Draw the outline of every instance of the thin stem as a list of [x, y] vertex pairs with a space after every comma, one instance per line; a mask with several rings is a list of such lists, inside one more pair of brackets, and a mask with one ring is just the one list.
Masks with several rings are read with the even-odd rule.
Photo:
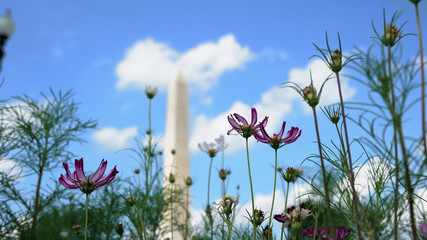
[[171, 240], [173, 240], [173, 184], [171, 184], [171, 193], [170, 191], [171, 197], [170, 195], [171, 199], [170, 209], [171, 213], [171, 220], [170, 218], [171, 222]]
[[208, 184], [207, 199], [207, 204], [210, 205], [210, 186], [211, 170], [213, 161], [213, 157], [211, 157], [210, 162], [209, 168], [208, 179]]
[[274, 180], [273, 195], [271, 209], [269, 219], [269, 228], [271, 228], [272, 215], [273, 211], [275, 198], [276, 186], [277, 169], [277, 149], [275, 149], [275, 163], [274, 176]]
[[185, 207], [186, 215], [185, 230], [184, 235], [184, 240], [187, 240], [188, 236], [188, 228], [189, 222], [188, 222], [190, 217], [189, 208], [188, 210], [189, 206], [189, 187], [187, 187], [186, 196], [186, 203]]
[[144, 226], [142, 217], [139, 210], [136, 206], [135, 203], [133, 206], [136, 211], [139, 218], [140, 223], [142, 228], [142, 231], [144, 236], [144, 240], [146, 240], [147, 239], [145, 230], [145, 226]]
[[[284, 213], [288, 212], [287, 211], [287, 203], [288, 199], [289, 187], [290, 183], [288, 181], [287, 183], [287, 187], [285, 199], [285, 204]], [[284, 231], [285, 227], [283, 222], [282, 225], [281, 236], [281, 240], [283, 240]]]
[[330, 226], [332, 230], [332, 235], [333, 239], [336, 239], [336, 235], [334, 230], [335, 228], [330, 202], [329, 194], [328, 185], [325, 167], [323, 157], [321, 143], [319, 131], [318, 126], [317, 116], [315, 107], [312, 107], [313, 112], [314, 116], [315, 127], [316, 131], [318, 146], [322, 172], [325, 190], [325, 194], [327, 206], [329, 221]]
[[314, 230], [313, 239], [314, 240], [316, 239], [317, 231], [318, 219], [316, 216], [315, 221], [315, 226]]
[[252, 181], [250, 168], [249, 153], [248, 142], [248, 138], [246, 138], [246, 148], [247, 154], [248, 172], [250, 184], [251, 193], [252, 207], [252, 220], [254, 231], [254, 240], [256, 240], [256, 235], [257, 231], [255, 219], [255, 210], [254, 201], [253, 186]]
[[418, 33], [420, 50], [420, 54], [421, 72], [421, 82], [422, 110], [421, 108], [422, 116], [422, 135], [424, 146], [424, 150], [426, 158], [425, 160], [427, 163], [427, 138], [426, 133], [427, 135], [426, 124], [426, 116], [425, 111], [426, 107], [425, 100], [425, 80], [424, 61], [423, 46], [422, 39], [421, 26], [419, 12], [418, 3], [416, 3], [415, 6], [417, 21], [418, 29]]
[[85, 238], [83, 239], [87, 240], [87, 235], [88, 219], [88, 210], [89, 198], [89, 194], [86, 194], [86, 198], [85, 211]]
[[[347, 149], [349, 166], [350, 178], [350, 184], [352, 189], [353, 195], [353, 203], [354, 201], [356, 219], [359, 219], [358, 206], [358, 200], [357, 193], [355, 187], [354, 180], [355, 182], [352, 163], [351, 153], [348, 135], [345, 112], [341, 88], [339, 75], [337, 72], [336, 75], [338, 87], [340, 99], [341, 108], [341, 112], [343, 120]], [[358, 235], [359, 240], [362, 240], [361, 232], [359, 223], [356, 223]], [[335, 234], [335, 231], [333, 227], [333, 231]]]
[[391, 95], [391, 112], [393, 120], [393, 140], [394, 144], [395, 164], [395, 178], [394, 201], [394, 239], [397, 240], [398, 238], [398, 208], [399, 196], [398, 198], [399, 192], [399, 173], [400, 171], [399, 166], [398, 145], [396, 129], [396, 123], [395, 119], [396, 115], [395, 111], [395, 101], [394, 86], [392, 73], [391, 66], [391, 48], [389, 45], [388, 50], [388, 72], [390, 81]]
[[231, 224], [227, 223], [228, 233], [228, 240], [231, 240]]

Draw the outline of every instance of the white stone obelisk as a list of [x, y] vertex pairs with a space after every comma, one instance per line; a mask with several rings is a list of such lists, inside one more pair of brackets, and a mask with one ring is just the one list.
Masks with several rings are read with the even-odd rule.
[[[174, 189], [184, 189], [185, 187], [184, 179], [190, 176], [189, 157], [189, 141], [188, 137], [189, 133], [188, 108], [188, 86], [180, 70], [177, 70], [173, 80], [170, 83], [168, 87], [166, 121], [166, 126], [164, 152], [164, 164], [163, 162], [164, 180], [165, 186], [169, 186], [169, 176], [171, 172], [175, 177]], [[185, 209], [181, 206], [173, 206], [173, 213], [180, 225], [186, 224], [186, 216]], [[170, 226], [171, 223], [169, 219], [164, 219], [162, 225], [164, 229], [171, 229]], [[183, 239], [181, 235], [178, 231], [173, 231], [173, 240], [179, 240]], [[172, 233], [168, 233], [161, 238], [164, 239], [171, 239]], [[175, 150], [175, 155], [171, 154], [172, 150]], [[170, 213], [166, 214], [167, 218], [170, 218]]]

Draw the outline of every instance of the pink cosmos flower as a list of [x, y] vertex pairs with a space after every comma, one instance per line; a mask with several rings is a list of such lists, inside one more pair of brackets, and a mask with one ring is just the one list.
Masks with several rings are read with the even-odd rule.
[[423, 235], [426, 237], [427, 237], [427, 224], [425, 223], [423, 223], [423, 224], [419, 226], [420, 230], [421, 230]]
[[64, 168], [66, 171], [66, 178], [62, 173], [58, 181], [65, 187], [71, 189], [75, 189], [79, 188], [83, 193], [89, 194], [95, 190], [111, 182], [115, 177], [118, 172], [115, 166], [107, 176], [101, 179], [105, 172], [107, 165], [107, 161], [102, 160], [99, 167], [92, 177], [86, 177], [84, 172], [83, 163], [83, 158], [79, 159], [81, 160], [75, 159], [75, 170], [72, 175], [66, 162], [63, 163]]
[[[302, 232], [304, 236], [308, 237], [312, 237], [314, 236], [315, 228], [314, 226], [313, 226], [308, 229], [302, 229]], [[316, 229], [316, 236], [319, 236], [327, 232], [327, 231], [329, 227], [327, 225], [326, 227], [318, 229]]]
[[227, 133], [229, 136], [232, 131], [236, 131], [239, 134], [245, 138], [248, 138], [253, 135], [253, 133], [259, 130], [261, 124], [266, 124], [268, 120], [268, 117], [265, 117], [263, 121], [261, 123], [257, 124], [257, 112], [255, 108], [251, 108], [251, 115], [252, 119], [250, 125], [248, 122], [245, 118], [240, 115], [236, 113], [233, 114], [228, 116], [228, 120], [230, 124], [233, 127]]
[[273, 149], [277, 150], [285, 145], [295, 142], [300, 136], [302, 131], [297, 127], [292, 127], [287, 133], [283, 138], [283, 136], [286, 123], [285, 121], [283, 122], [282, 127], [279, 133], [274, 135], [271, 138], [268, 134], [265, 129], [265, 128], [267, 121], [265, 118], [262, 123], [258, 126], [260, 126], [260, 131], [256, 132], [254, 132], [254, 137], [260, 142], [266, 143], [270, 145]]
[[[345, 240], [347, 236], [349, 236], [351, 229], [349, 229], [347, 230], [345, 226], [340, 226], [342, 227], [335, 227], [335, 231], [336, 237], [337, 240]], [[328, 235], [324, 235], [323, 234], [322, 239], [333, 240], [333, 237]]]

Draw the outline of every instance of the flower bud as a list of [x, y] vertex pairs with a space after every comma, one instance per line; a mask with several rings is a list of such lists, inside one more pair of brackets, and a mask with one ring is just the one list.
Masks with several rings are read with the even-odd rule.
[[73, 225], [72, 228], [73, 232], [76, 234], [80, 234], [82, 231], [82, 225], [80, 224], [75, 224], [77, 225]]
[[188, 176], [185, 180], [185, 183], [187, 187], [190, 187], [193, 183], [192, 178]]
[[176, 154], [176, 150], [174, 149], [172, 149], [171, 152], [172, 155], [175, 155]]
[[417, 4], [421, 1], [419, 0], [411, 0], [409, 1], [415, 4]]
[[136, 200], [135, 197], [128, 195], [125, 200], [125, 204], [128, 206], [134, 206], [136, 204]]
[[331, 56], [331, 58], [330, 67], [333, 72], [337, 73], [342, 70], [343, 65], [342, 67], [342, 55], [340, 51], [341, 50], [335, 49]]
[[115, 228], [115, 230], [121, 237], [123, 235], [124, 231], [123, 224], [117, 224]]
[[386, 24], [384, 29], [383, 36], [382, 35], [381, 41], [385, 46], [390, 47], [394, 46], [395, 44], [401, 37], [402, 32], [396, 27], [396, 25], [391, 26], [387, 24]]
[[228, 175], [226, 170], [224, 169], [220, 169], [219, 174], [219, 178], [222, 180], [226, 180], [227, 175]]
[[157, 91], [158, 91], [156, 87], [147, 86], [145, 89], [145, 92], [148, 99], [153, 99], [157, 93]]
[[266, 240], [273, 239], [272, 234], [272, 228], [270, 228], [268, 224], [263, 228], [262, 236], [263, 234], [263, 240]]
[[301, 176], [302, 172], [301, 170], [290, 167], [288, 167], [285, 172], [282, 176], [285, 181], [289, 183], [292, 182], [292, 183], [294, 182]]
[[317, 95], [317, 90], [312, 85], [308, 85], [310, 86], [306, 86], [303, 90], [302, 88], [301, 92], [304, 99], [311, 107], [315, 107], [319, 103], [319, 99]]
[[257, 226], [261, 225], [264, 220], [265, 220], [265, 213], [260, 209], [255, 209], [254, 212], [255, 210], [254, 219], [255, 217], [255, 222], [256, 226]]
[[171, 184], [175, 183], [176, 178], [175, 177], [173, 173], [170, 173], [169, 178], [169, 183], [171, 183]]
[[139, 174], [140, 172], [140, 168], [139, 170], [138, 168], [134, 170], [135, 175], [136, 174]]

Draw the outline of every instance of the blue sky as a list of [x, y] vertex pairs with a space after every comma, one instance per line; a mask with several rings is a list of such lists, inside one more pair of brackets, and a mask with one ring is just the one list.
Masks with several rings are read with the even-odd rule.
[[[336, 33], [340, 32], [344, 53], [352, 52], [355, 45], [365, 49], [372, 44], [372, 21], [382, 31], [382, 12], [386, 8], [387, 20], [397, 9], [403, 12], [398, 24], [408, 21], [403, 31], [413, 33], [417, 31], [413, 5], [408, 1], [363, 0], [357, 1], [320, 1], [314, 0], [298, 1], [159, 1], [49, 1], [3, 1], [2, 9], [11, 9], [17, 31], [6, 44], [2, 72], [5, 82], [0, 90], [3, 99], [25, 93], [37, 99], [41, 92], [47, 93], [50, 89], [66, 91], [72, 88], [76, 94], [74, 99], [80, 103], [79, 116], [84, 119], [92, 118], [98, 120], [98, 128], [85, 136], [87, 144], [71, 146], [77, 157], [85, 157], [86, 169], [95, 169], [102, 159], [107, 159], [110, 166], [117, 165], [122, 176], [129, 176], [137, 165], [126, 153], [116, 150], [133, 145], [133, 136], [147, 128], [148, 101], [143, 90], [146, 85], [157, 86], [160, 90], [153, 103], [153, 123], [154, 135], [161, 137], [165, 130], [166, 86], [179, 66], [190, 85], [190, 131], [191, 169], [195, 184], [192, 190], [194, 208], [200, 208], [205, 204], [208, 164], [208, 156], [197, 149], [197, 143], [205, 140], [209, 142], [229, 130], [226, 115], [236, 112], [246, 117], [250, 116], [250, 107], [256, 106], [261, 117], [270, 115], [269, 132], [278, 132], [282, 121], [287, 121], [287, 130], [294, 125], [303, 130], [300, 140], [279, 150], [279, 164], [284, 167], [297, 166], [311, 153], [316, 153], [315, 139], [312, 116], [292, 90], [279, 88], [282, 83], [291, 80], [304, 86], [308, 84], [310, 69], [316, 82], [322, 82], [329, 73], [321, 61], [309, 57], [316, 53], [313, 43], [325, 47], [325, 32], [328, 31], [332, 49], [338, 47]], [[243, 138], [236, 136], [225, 136], [230, 145], [225, 154], [225, 165], [232, 170], [228, 193], [235, 194], [235, 187], [240, 184], [241, 202], [247, 202], [250, 198]], [[252, 141], [251, 156], [255, 192], [266, 196], [272, 193], [274, 152], [267, 146]], [[362, 101], [366, 89], [354, 81], [343, 79], [344, 91], [347, 100]], [[338, 99], [335, 80], [328, 82], [321, 104], [335, 103]], [[216, 169], [220, 169], [220, 159], [216, 158], [214, 165], [211, 197], [220, 198], [220, 187]], [[418, 37], [409, 36], [403, 39], [407, 56], [414, 56], [418, 50]], [[325, 120], [321, 120], [324, 142], [334, 136]], [[421, 22], [427, 23], [427, 6], [423, 0], [420, 4]], [[52, 177], [57, 178], [63, 170], [59, 169], [53, 176], [46, 176], [45, 183]], [[303, 170], [310, 172], [313, 168], [308, 164]], [[415, 111], [413, 119], [419, 119], [419, 112]], [[355, 135], [361, 132], [354, 128], [351, 132]], [[427, 34], [427, 29], [424, 23], [423, 33]]]

